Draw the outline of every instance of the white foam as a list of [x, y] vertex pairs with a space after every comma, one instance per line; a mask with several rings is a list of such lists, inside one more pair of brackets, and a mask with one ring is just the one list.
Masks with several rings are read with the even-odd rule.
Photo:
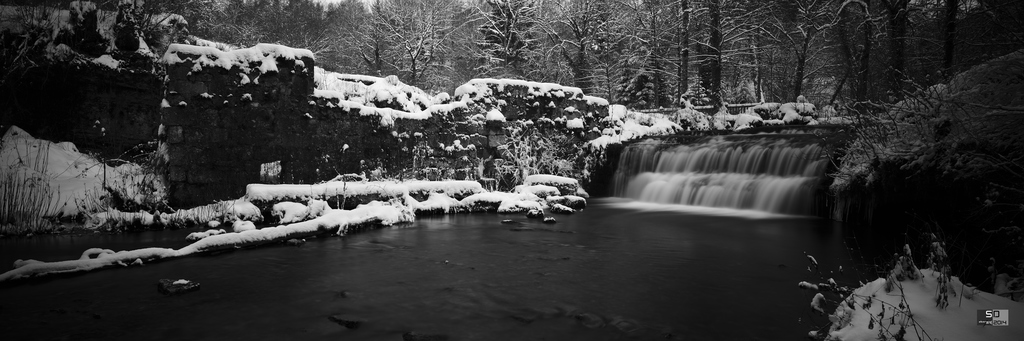
[[626, 198], [615, 198], [607, 198], [602, 201], [612, 207], [636, 210], [641, 211], [652, 211], [675, 212], [714, 216], [722, 216], [753, 219], [791, 219], [795, 218], [814, 219], [818, 217], [781, 214], [755, 210], [700, 206], [643, 202], [636, 201]]

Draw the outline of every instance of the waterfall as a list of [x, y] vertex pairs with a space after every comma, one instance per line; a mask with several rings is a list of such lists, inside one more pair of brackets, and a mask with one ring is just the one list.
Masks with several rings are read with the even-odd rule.
[[735, 135], [730, 137], [712, 137], [689, 145], [669, 145], [651, 140], [631, 145], [623, 151], [613, 183], [613, 189], [616, 196], [647, 202], [747, 209], [786, 214], [815, 215], [815, 195], [822, 181], [828, 161], [819, 144], [761, 135], [739, 136]]

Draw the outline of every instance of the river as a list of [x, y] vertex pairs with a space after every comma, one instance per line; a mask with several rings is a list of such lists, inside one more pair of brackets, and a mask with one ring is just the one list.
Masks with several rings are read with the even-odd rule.
[[[619, 199], [597, 199], [583, 213], [558, 217], [558, 224], [548, 225], [516, 215], [476, 214], [427, 217], [410, 224], [339, 237], [312, 239], [300, 247], [278, 245], [167, 261], [135, 267], [14, 283], [0, 287], [0, 333], [4, 340], [144, 340], [236, 339], [245, 340], [402, 340], [402, 333], [444, 334], [451, 340], [801, 340], [814, 323], [828, 322], [810, 311], [811, 294], [796, 287], [800, 280], [819, 281], [818, 275], [810, 272], [804, 251], [816, 257], [824, 271], [849, 270], [831, 275], [841, 282], [857, 279], [848, 246], [852, 228], [826, 219], [778, 216], [753, 218], [724, 209], [725, 214], [625, 207]], [[183, 237], [194, 229], [116, 235], [40, 236], [30, 239], [0, 239], [0, 259], [5, 265], [20, 257], [51, 261], [76, 258], [87, 247], [130, 249], [150, 246], [179, 247], [187, 244]], [[192, 280], [201, 283], [201, 291], [167, 298], [156, 291], [156, 281], [163, 278]], [[339, 313], [365, 321], [360, 328], [349, 330], [327, 319]], [[545, 228], [575, 232], [511, 231], [514, 227]], [[515, 219], [523, 225], [502, 224], [501, 219]]]

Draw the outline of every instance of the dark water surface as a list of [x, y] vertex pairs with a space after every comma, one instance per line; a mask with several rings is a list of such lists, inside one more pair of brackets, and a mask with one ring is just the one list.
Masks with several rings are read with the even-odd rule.
[[[800, 280], [818, 281], [808, 270], [804, 251], [814, 255], [825, 269], [853, 268], [841, 224], [826, 220], [806, 218], [751, 219], [678, 212], [655, 212], [617, 207], [608, 200], [595, 200], [583, 213], [558, 217], [558, 224], [546, 225], [515, 215], [477, 214], [421, 218], [415, 223], [338, 238], [315, 239], [298, 248], [279, 245], [57, 278], [27, 281], [0, 287], [0, 340], [98, 340], [401, 340], [405, 331], [446, 334], [453, 340], [802, 340], [811, 326], [807, 320], [824, 321], [809, 312], [810, 293], [796, 288]], [[18, 257], [52, 261], [77, 258], [88, 246], [119, 250], [151, 246], [180, 247], [190, 229], [117, 236], [41, 236], [31, 239], [0, 239], [0, 259], [5, 266]], [[154, 288], [160, 278], [184, 278], [202, 283], [201, 291], [166, 298]], [[326, 319], [333, 314], [345, 314], [366, 320], [360, 329], [348, 330]], [[500, 220], [510, 218], [523, 222], [525, 227], [542, 227], [577, 232], [513, 231]]]

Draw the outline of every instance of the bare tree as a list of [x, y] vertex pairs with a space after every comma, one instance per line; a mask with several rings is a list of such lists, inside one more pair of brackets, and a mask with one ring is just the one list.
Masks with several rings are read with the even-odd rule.
[[955, 0], [944, 0], [945, 7], [944, 24], [944, 37], [943, 44], [944, 48], [943, 61], [943, 74], [944, 78], [949, 79], [952, 75], [952, 70], [954, 63], [954, 58], [957, 33], [957, 17], [959, 6], [959, 1]]
[[594, 87], [591, 64], [591, 51], [596, 50], [595, 46], [598, 35], [608, 33], [613, 24], [611, 17], [609, 1], [570, 0], [556, 3], [551, 22], [541, 24], [545, 30], [553, 46], [568, 65], [573, 77], [573, 82], [575, 86], [588, 91]]
[[[451, 52], [449, 41], [458, 27], [467, 24], [454, 22], [458, 4], [458, 0], [378, 0], [373, 7], [375, 12], [370, 22], [375, 32], [383, 36], [383, 39], [372, 40], [376, 43], [387, 41], [392, 47], [393, 58], [388, 58], [403, 79], [413, 86], [425, 86], [427, 77], [440, 77], [442, 73], [450, 71], [440, 61]], [[379, 45], [374, 45], [375, 62], [383, 62], [379, 55], [381, 49]]]
[[910, 0], [881, 0], [886, 10], [886, 16], [889, 36], [891, 61], [889, 72], [890, 92], [894, 99], [901, 98], [904, 91], [904, 86], [907, 80], [906, 57], [906, 42]]
[[538, 10], [540, 3], [536, 0], [487, 0], [488, 8], [478, 7], [483, 19], [483, 24], [478, 28], [483, 35], [482, 40], [478, 42], [484, 60], [482, 73], [501, 76], [525, 77], [533, 73], [523, 67], [537, 56], [539, 29], [538, 20]]
[[838, 23], [837, 8], [837, 1], [831, 0], [793, 0], [792, 21], [786, 22], [776, 16], [775, 24], [782, 34], [780, 38], [784, 43], [795, 55], [795, 69], [793, 81], [793, 92], [790, 100], [794, 100], [804, 92], [804, 84], [810, 74], [807, 69], [808, 61], [814, 53], [823, 50], [826, 46], [825, 35], [832, 27]]
[[391, 43], [387, 38], [387, 31], [381, 23], [391, 19], [387, 13], [385, 2], [381, 1], [374, 1], [370, 9], [369, 18], [360, 27], [360, 39], [362, 43], [360, 47], [360, 56], [370, 74], [378, 76], [385, 76], [385, 69], [386, 65], [385, 58]]

